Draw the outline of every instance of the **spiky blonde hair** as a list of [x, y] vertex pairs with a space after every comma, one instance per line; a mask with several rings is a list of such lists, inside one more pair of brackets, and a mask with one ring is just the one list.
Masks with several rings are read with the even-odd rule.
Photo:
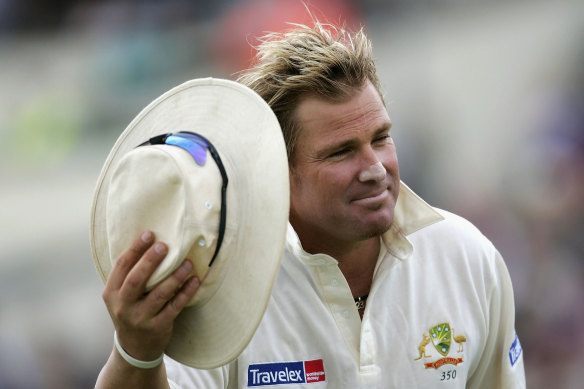
[[362, 29], [354, 33], [332, 25], [316, 22], [313, 28], [303, 25], [293, 24], [294, 28], [284, 33], [271, 33], [259, 38], [255, 65], [239, 74], [238, 81], [256, 91], [271, 107], [278, 119], [283, 132], [289, 160], [294, 154], [296, 141], [301, 128], [293, 116], [301, 98], [309, 94], [337, 101], [351, 96], [369, 80], [375, 87], [383, 100], [372, 54], [372, 45]]

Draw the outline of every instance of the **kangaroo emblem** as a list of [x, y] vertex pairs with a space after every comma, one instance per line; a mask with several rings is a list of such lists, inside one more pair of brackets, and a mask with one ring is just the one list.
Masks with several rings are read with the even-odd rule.
[[431, 356], [431, 355], [426, 354], [426, 346], [430, 343], [431, 339], [428, 335], [424, 333], [423, 338], [418, 347], [419, 355], [419, 357], [414, 359], [414, 360], [418, 360], [422, 358], [432, 357]]

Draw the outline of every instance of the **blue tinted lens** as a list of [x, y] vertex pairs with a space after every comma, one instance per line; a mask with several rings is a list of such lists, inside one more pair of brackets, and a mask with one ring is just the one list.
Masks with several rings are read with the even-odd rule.
[[169, 145], [174, 145], [182, 148], [189, 152], [193, 157], [196, 162], [199, 166], [204, 166], [206, 162], [207, 156], [207, 150], [208, 146], [207, 142], [203, 139], [193, 134], [180, 133], [170, 135], [166, 138], [165, 143]]

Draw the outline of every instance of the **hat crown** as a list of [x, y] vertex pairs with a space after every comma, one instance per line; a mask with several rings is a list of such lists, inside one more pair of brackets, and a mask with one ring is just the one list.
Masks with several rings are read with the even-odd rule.
[[162, 145], [140, 146], [127, 153], [115, 167], [110, 182], [106, 208], [107, 229], [111, 266], [129, 245], [134, 237], [145, 225], [154, 232], [158, 239], [167, 243], [169, 252], [166, 257], [148, 280], [147, 290], [151, 289], [175, 270], [185, 258], [193, 262], [193, 273], [202, 280], [206, 275], [217, 243], [221, 205], [221, 192], [222, 178], [216, 165], [210, 157], [204, 166], [199, 166], [188, 152], [176, 146]]

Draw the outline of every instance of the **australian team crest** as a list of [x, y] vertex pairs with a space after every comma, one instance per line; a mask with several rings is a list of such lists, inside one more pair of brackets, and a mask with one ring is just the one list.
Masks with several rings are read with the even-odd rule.
[[448, 355], [450, 349], [451, 341], [451, 334], [450, 325], [447, 323], [442, 323], [433, 327], [429, 330], [430, 336], [432, 343], [436, 349], [440, 354], [444, 356]]
[[456, 342], [459, 346], [456, 352], [460, 354], [464, 351], [463, 345], [466, 341], [466, 337], [461, 334], [454, 334], [454, 330], [449, 323], [445, 322], [436, 325], [430, 328], [427, 334], [423, 333], [422, 340], [418, 346], [419, 356], [413, 360], [419, 360], [423, 358], [431, 358], [432, 354], [426, 351], [426, 348], [431, 342], [437, 352], [444, 357], [430, 363], [425, 363], [425, 369], [432, 368], [437, 369], [441, 366], [448, 364], [456, 365], [464, 361], [462, 357], [449, 357], [448, 355], [451, 350], [451, 345], [452, 341]]

